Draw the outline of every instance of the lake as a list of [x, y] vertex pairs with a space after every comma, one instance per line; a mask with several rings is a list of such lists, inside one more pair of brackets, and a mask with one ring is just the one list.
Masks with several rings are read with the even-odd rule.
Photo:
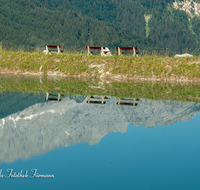
[[0, 163], [0, 185], [7, 190], [23, 188], [35, 189], [104, 190], [130, 190], [134, 189], [141, 190], [179, 189], [184, 190], [200, 188], [200, 122], [199, 85], [168, 84], [101, 81], [90, 79], [68, 79], [25, 77], [1, 75], [0, 80]]

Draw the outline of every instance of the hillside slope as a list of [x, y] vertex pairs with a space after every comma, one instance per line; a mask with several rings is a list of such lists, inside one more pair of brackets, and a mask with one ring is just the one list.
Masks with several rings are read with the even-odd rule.
[[[30, 50], [41, 49], [44, 44], [60, 44], [66, 49], [73, 51], [80, 51], [84, 49], [86, 45], [102, 45], [107, 46], [112, 49], [116, 46], [138, 46], [140, 49], [149, 51], [153, 49], [157, 51], [163, 49], [172, 55], [176, 53], [192, 53], [199, 56], [200, 50], [200, 18], [192, 8], [189, 12], [181, 7], [174, 7], [175, 0], [95, 0], [96, 1], [88, 0], [40, 0], [36, 1], [24, 0], [8, 1], [10, 0], [2, 0], [0, 3], [0, 40], [5, 48], [10, 48], [17, 49], [22, 46], [26, 49]], [[183, 2], [177, 0], [178, 5]], [[196, 0], [191, 2], [200, 3]]]
[[26, 49], [31, 50], [38, 49], [44, 46], [44, 44], [61, 44], [63, 48], [73, 51], [79, 51], [84, 49], [86, 45], [103, 45], [113, 49], [116, 46], [137, 46], [142, 49], [153, 48], [155, 45], [148, 39], [133, 32], [122, 29], [114, 24], [103, 21], [99, 21], [95, 19], [84, 16], [76, 11], [67, 10], [65, 7], [56, 7], [56, 4], [45, 6], [35, 2], [19, 0], [9, 3], [11, 2], [7, 0], [0, 1], [0, 41], [3, 41], [3, 47], [16, 49], [22, 46]]
[[[76, 0], [72, 1], [68, 0], [59, 0], [57, 6], [62, 5], [69, 9], [77, 10], [83, 14], [102, 21], [110, 22], [127, 30], [136, 32], [136, 33], [147, 37], [156, 44], [160, 44], [162, 48], [174, 53], [183, 53], [187, 52], [196, 54], [197, 56], [200, 52], [199, 50], [200, 48], [200, 18], [199, 14], [194, 14], [195, 12], [194, 5], [198, 7], [199, 0], [176, 1], [180, 4], [184, 4], [191, 5], [191, 15], [186, 8], [178, 9], [174, 7], [175, 0], [120, 0], [116, 1], [112, 0], [96, 0], [95, 2], [91, 0]], [[145, 16], [149, 16], [149, 19], [145, 21]]]

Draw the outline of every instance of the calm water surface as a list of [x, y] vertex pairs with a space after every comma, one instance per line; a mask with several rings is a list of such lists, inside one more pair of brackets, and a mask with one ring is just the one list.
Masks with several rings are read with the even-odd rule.
[[[0, 168], [2, 177], [0, 179], [1, 188], [9, 190], [23, 188], [34, 189], [38, 189], [101, 190], [130, 190], [135, 189], [137, 190], [150, 189], [154, 190], [167, 189], [200, 189], [200, 107], [199, 103], [175, 101], [139, 99], [135, 100], [138, 106], [116, 105], [120, 98], [114, 97], [107, 97], [110, 99], [104, 99], [105, 104], [101, 104], [87, 103], [87, 96], [69, 95], [62, 96], [60, 101], [46, 101], [46, 93], [0, 92], [0, 98]], [[22, 175], [27, 171], [28, 177], [23, 179], [9, 178], [4, 178], [8, 175], [7, 169], [13, 169], [12, 174], [22, 171]], [[33, 174], [31, 169], [37, 169], [38, 175], [54, 175], [54, 178], [30, 178]], [[96, 98], [96, 102], [103, 100]]]

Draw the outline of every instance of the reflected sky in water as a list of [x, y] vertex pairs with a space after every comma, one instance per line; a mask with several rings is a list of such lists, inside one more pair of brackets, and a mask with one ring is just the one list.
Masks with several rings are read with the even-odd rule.
[[[152, 129], [144, 127], [144, 124], [136, 127], [128, 121], [135, 122], [133, 113], [140, 115], [141, 111], [132, 111], [137, 108], [132, 106], [127, 109], [121, 109], [115, 114], [125, 113], [126, 117], [121, 124], [127, 124], [127, 131], [109, 132], [101, 137], [100, 142], [90, 145], [87, 141], [80, 143], [75, 139], [72, 144], [63, 143], [69, 146], [57, 146], [53, 149], [49, 149], [45, 152], [38, 152], [40, 155], [33, 153], [27, 160], [14, 158], [13, 162], [9, 163], [6, 162], [6, 150], [11, 151], [20, 149], [21, 147], [10, 148], [10, 146], [18, 145], [17, 140], [22, 141], [19, 145], [23, 145], [26, 152], [27, 145], [30, 152], [31, 147], [34, 149], [38, 146], [40, 141], [35, 141], [36, 145], [32, 144], [28, 147], [29, 142], [28, 137], [32, 138], [34, 135], [27, 133], [30, 136], [20, 136], [19, 130], [25, 135], [31, 125], [29, 121], [27, 129], [21, 118], [28, 117], [23, 110], [27, 109], [27, 113], [36, 114], [37, 110], [43, 111], [39, 105], [48, 111], [49, 107], [40, 102], [35, 109], [36, 104], [30, 105], [23, 109], [17, 113], [8, 113], [4, 115], [6, 123], [11, 115], [15, 120], [19, 115], [21, 123], [15, 130], [14, 124], [7, 123], [7, 135], [12, 134], [12, 138], [7, 139], [3, 136], [0, 137], [9, 148], [5, 149], [1, 146], [1, 154], [5, 155], [0, 166], [2, 173], [6, 174], [5, 170], [11, 168], [16, 172], [34, 169], [38, 169], [38, 174], [54, 174], [54, 179], [0, 179], [0, 183], [3, 189], [17, 189], [22, 188], [37, 189], [63, 189], [76, 190], [83, 189], [92, 190], [113, 189], [117, 190], [148, 189], [200, 189], [200, 140], [199, 136], [200, 132], [199, 122], [200, 116], [198, 104], [194, 103], [169, 102], [154, 101], [144, 100], [144, 115], [152, 116], [152, 118], [146, 116], [146, 120], [137, 120], [137, 124], [140, 122], [150, 121], [157, 115], [156, 123], [162, 123], [167, 124], [162, 115], [161, 111], [163, 107], [169, 110], [168, 114], [172, 113], [170, 117], [172, 119], [170, 125], [157, 126]], [[80, 113], [82, 105], [83, 109], [92, 105], [74, 101], [73, 98], [67, 97], [66, 103], [69, 107], [62, 111], [67, 119], [67, 112]], [[107, 123], [112, 124], [106, 120], [99, 125], [99, 131], [101, 132]], [[72, 127], [76, 126], [70, 119], [71, 134], [78, 134], [78, 129], [73, 133]], [[86, 132], [96, 127], [91, 124], [91, 127], [86, 128]], [[56, 127], [47, 122], [47, 128]], [[62, 123], [56, 128], [62, 131]], [[100, 108], [99, 110], [100, 117], [104, 116]], [[77, 116], [77, 126], [80, 126], [80, 121]], [[185, 110], [179, 114], [175, 115], [178, 111], [176, 110]], [[115, 121], [112, 121], [114, 127], [109, 129], [114, 130]], [[46, 115], [45, 118], [49, 118], [53, 115]], [[118, 121], [114, 114], [112, 118]], [[63, 99], [60, 103], [65, 106]], [[45, 137], [41, 142], [45, 144]], [[59, 134], [55, 131], [55, 137]], [[63, 135], [59, 138], [63, 141]], [[109, 106], [108, 111], [113, 107]], [[50, 146], [51, 142], [46, 141]], [[42, 134], [42, 128], [39, 128]], [[12, 151], [7, 153], [11, 155]], [[156, 108], [157, 112], [152, 108]], [[31, 142], [35, 142], [33, 138]], [[30, 109], [35, 111], [30, 112]], [[192, 116], [189, 119], [188, 115]], [[80, 134], [83, 134], [81, 129]], [[19, 154], [18, 157], [23, 157]], [[43, 118], [36, 118], [37, 120]]]

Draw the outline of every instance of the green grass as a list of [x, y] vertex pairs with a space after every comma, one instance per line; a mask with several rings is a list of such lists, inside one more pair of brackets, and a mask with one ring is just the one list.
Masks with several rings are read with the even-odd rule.
[[80, 54], [46, 55], [41, 53], [35, 52], [12, 52], [0, 51], [0, 71], [5, 71], [7, 68], [7, 72], [13, 72], [17, 71], [26, 72], [39, 72], [40, 65], [42, 67], [42, 71], [45, 76], [49, 71], [53, 71], [55, 70], [68, 75], [78, 75], [87, 76], [100, 77], [101, 74], [98, 67], [92, 68], [91, 65], [98, 65], [103, 66], [104, 72], [110, 72], [111, 74], [109, 77], [116, 75], [124, 75], [124, 76], [140, 78], [152, 77], [160, 79], [164, 79], [168, 78], [172, 79], [188, 79], [193, 80], [200, 79], [200, 72], [199, 68], [200, 62], [200, 57], [182, 58], [167, 57], [155, 56], [141, 56], [137, 57], [127, 56], [120, 56], [102, 57], [98, 55], [96, 56], [88, 56], [84, 54]]

